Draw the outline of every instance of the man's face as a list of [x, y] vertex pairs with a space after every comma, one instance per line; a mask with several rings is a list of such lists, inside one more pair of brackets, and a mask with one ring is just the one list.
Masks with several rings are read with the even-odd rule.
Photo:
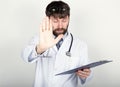
[[52, 16], [49, 18], [52, 20], [53, 32], [54, 35], [57, 36], [61, 34], [65, 34], [67, 31], [68, 26], [69, 22], [69, 17], [67, 16], [63, 18], [59, 18], [59, 17], [56, 18]]

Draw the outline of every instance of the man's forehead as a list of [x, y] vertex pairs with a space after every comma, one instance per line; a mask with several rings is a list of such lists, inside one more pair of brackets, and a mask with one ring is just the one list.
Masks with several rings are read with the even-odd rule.
[[50, 18], [55, 19], [63, 19], [70, 18], [67, 16], [62, 17], [56, 16], [58, 17], [54, 16], [50, 16]]

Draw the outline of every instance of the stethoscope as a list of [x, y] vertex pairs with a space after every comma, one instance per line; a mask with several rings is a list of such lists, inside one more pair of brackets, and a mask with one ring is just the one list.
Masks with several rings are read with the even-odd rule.
[[70, 53], [73, 42], [73, 36], [70, 32], [71, 37], [71, 41], [69, 49], [66, 53], [67, 56], [71, 57], [71, 51]]
[[[66, 56], [71, 57], [71, 48], [73, 43], [73, 35], [70, 33], [71, 36], [71, 42], [69, 47], [69, 50], [68, 51], [66, 51]], [[42, 56], [43, 58], [51, 58], [51, 56], [44, 56], [44, 55]], [[49, 51], [48, 52], [47, 55], [49, 54]], [[38, 56], [36, 58], [38, 58]], [[40, 57], [41, 57], [41, 56]]]

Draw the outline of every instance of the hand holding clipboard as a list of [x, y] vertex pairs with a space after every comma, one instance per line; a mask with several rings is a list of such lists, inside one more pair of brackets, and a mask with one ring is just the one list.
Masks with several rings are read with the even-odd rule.
[[56, 75], [69, 74], [76, 72], [78, 70], [87, 68], [91, 68], [104, 64], [111, 62], [113, 61], [104, 60], [100, 60], [102, 61], [93, 62], [89, 64], [81, 66], [81, 67], [76, 68], [66, 71], [56, 74]]

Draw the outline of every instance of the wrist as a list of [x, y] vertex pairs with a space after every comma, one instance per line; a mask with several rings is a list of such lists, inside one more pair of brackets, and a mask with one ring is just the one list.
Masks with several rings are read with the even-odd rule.
[[37, 54], [42, 54], [45, 50], [44, 49], [39, 46], [41, 45], [37, 45], [35, 49], [36, 49]]

